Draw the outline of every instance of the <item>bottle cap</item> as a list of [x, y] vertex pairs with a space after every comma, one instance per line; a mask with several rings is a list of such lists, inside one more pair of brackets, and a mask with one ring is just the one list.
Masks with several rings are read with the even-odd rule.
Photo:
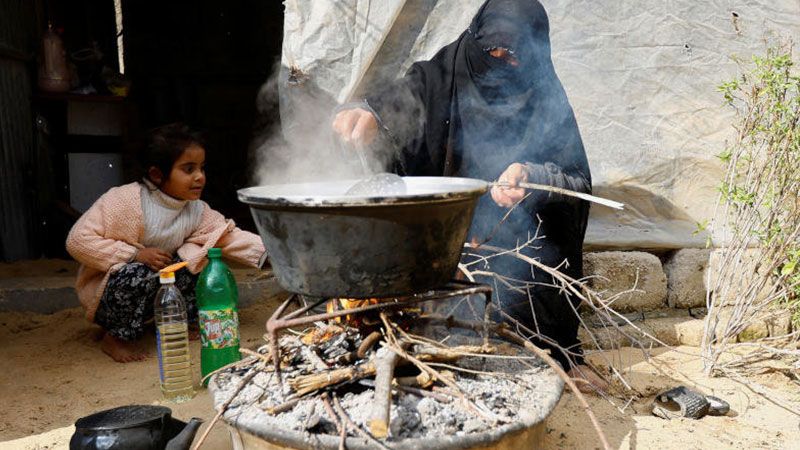
[[171, 284], [175, 283], [175, 279], [174, 272], [160, 272], [159, 276], [159, 280], [161, 284]]
[[210, 248], [208, 251], [208, 257], [213, 258], [218, 258], [222, 256], [222, 252], [221, 248]]
[[185, 267], [189, 263], [182, 261], [165, 267], [159, 271], [159, 278], [161, 284], [170, 284], [175, 282], [175, 272]]

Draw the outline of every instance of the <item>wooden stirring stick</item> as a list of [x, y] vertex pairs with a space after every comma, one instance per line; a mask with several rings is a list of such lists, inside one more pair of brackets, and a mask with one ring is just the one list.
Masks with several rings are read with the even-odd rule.
[[[516, 187], [546, 191], [574, 197], [606, 206], [612, 208], [621, 210], [624, 209], [624, 204], [622, 203], [588, 194], [552, 186], [548, 185], [524, 182], [519, 182]], [[503, 187], [513, 187], [507, 182], [496, 181], [491, 183], [493, 185]]]

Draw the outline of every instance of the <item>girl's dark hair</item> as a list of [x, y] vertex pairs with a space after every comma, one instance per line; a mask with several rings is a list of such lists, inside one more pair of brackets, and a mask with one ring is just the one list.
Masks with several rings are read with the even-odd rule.
[[148, 132], [143, 150], [139, 154], [139, 160], [143, 174], [146, 178], [150, 167], [156, 167], [161, 171], [165, 181], [169, 176], [173, 165], [188, 147], [196, 145], [205, 149], [206, 145], [203, 135], [199, 132], [182, 123], [172, 123], [152, 129]]

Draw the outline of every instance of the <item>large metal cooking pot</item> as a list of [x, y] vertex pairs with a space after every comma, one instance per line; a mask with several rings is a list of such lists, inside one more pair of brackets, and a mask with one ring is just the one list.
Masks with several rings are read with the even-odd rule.
[[406, 194], [389, 196], [345, 195], [356, 180], [260, 186], [239, 190], [238, 199], [249, 205], [279, 283], [288, 291], [310, 296], [362, 298], [401, 295], [422, 291], [444, 284], [454, 276], [478, 198], [487, 191], [489, 185], [485, 181], [465, 178], [432, 177], [404, 177]]

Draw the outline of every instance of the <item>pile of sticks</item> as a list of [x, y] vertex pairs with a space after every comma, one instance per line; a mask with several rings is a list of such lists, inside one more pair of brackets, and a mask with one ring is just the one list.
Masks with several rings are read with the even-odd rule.
[[[381, 448], [389, 448], [380, 440], [388, 438], [393, 395], [400, 393], [409, 393], [461, 408], [492, 426], [500, 425], [508, 421], [493, 413], [491, 409], [459, 386], [459, 373], [471, 373], [470, 369], [458, 365], [461, 358], [504, 356], [500, 346], [490, 345], [489, 335], [517, 345], [538, 356], [554, 369], [575, 394], [594, 425], [603, 448], [610, 448], [597, 420], [576, 385], [547, 353], [512, 331], [504, 324], [459, 320], [449, 316], [413, 313], [410, 317], [402, 311], [380, 311], [372, 321], [372, 327], [361, 325], [357, 328], [338, 322], [318, 323], [303, 334], [285, 334], [277, 341], [265, 335], [270, 344], [255, 352], [243, 349], [246, 359], [220, 370], [254, 368], [240, 383], [231, 397], [222, 407], [194, 448], [199, 448], [208, 432], [229, 407], [230, 403], [258, 372], [277, 372], [282, 394], [280, 401], [262, 407], [267, 414], [276, 415], [290, 411], [303, 399], [318, 398], [340, 436], [340, 448], [344, 449], [348, 431], [361, 436]], [[410, 332], [404, 324], [410, 321], [472, 331], [483, 336], [481, 345], [448, 345]], [[337, 400], [344, 392], [353, 389], [354, 383], [374, 388], [374, 399], [365, 429], [355, 423]]]
[[[368, 433], [373, 438], [382, 439], [388, 437], [392, 398], [398, 391], [435, 399], [439, 402], [460, 405], [490, 423], [500, 422], [489, 409], [465, 393], [458, 385], [456, 370], [440, 370], [433, 367], [443, 365], [454, 366], [463, 357], [497, 353], [497, 349], [488, 345], [462, 345], [450, 347], [430, 339], [409, 333], [391, 320], [387, 313], [380, 312], [380, 323], [377, 329], [367, 332], [339, 324], [319, 325], [301, 337], [287, 336], [281, 339], [281, 369], [284, 373], [289, 392], [284, 403], [265, 409], [269, 414], [278, 414], [292, 408], [301, 399], [317, 395], [326, 404], [336, 397], [337, 390], [357, 383], [374, 388], [374, 397], [368, 423]], [[333, 414], [336, 404], [330, 404], [331, 408], [325, 408], [335, 424], [346, 420], [339, 413]]]

